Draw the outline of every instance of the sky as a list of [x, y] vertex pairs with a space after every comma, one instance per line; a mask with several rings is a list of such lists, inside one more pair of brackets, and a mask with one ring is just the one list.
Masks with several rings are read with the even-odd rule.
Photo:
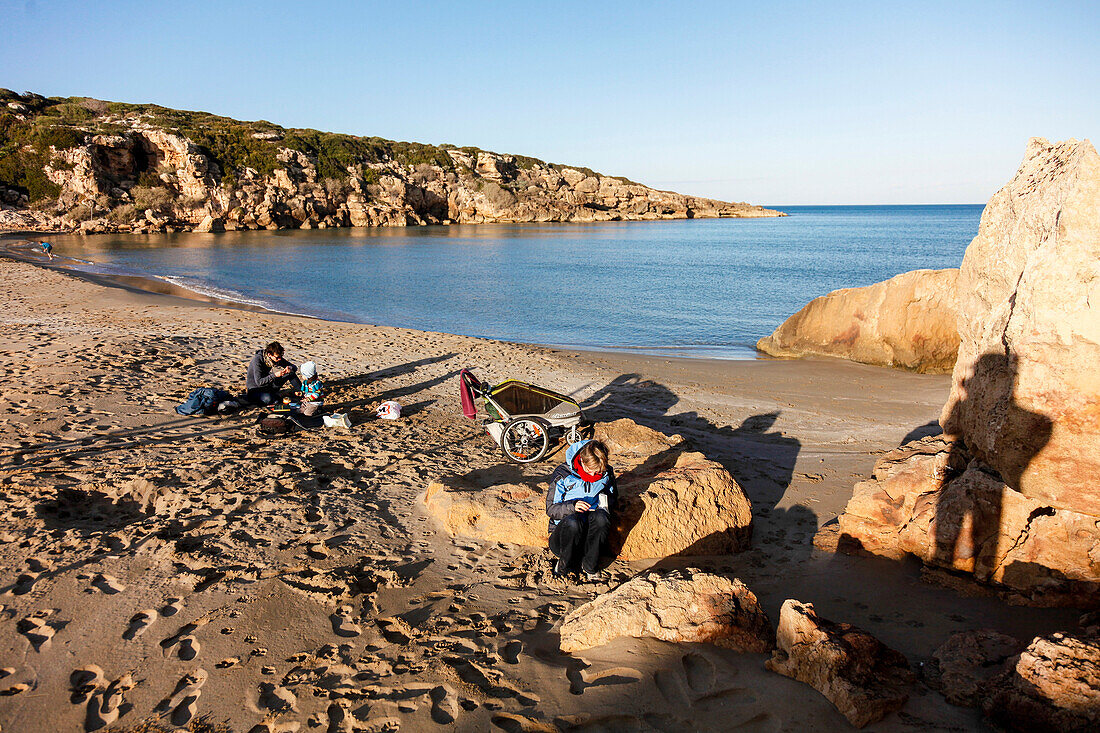
[[0, 0], [0, 87], [52, 96], [83, 96], [204, 111], [241, 119], [435, 144], [449, 143], [579, 165], [665, 189], [728, 200], [777, 205], [983, 203], [1014, 174], [1030, 137], [1095, 139], [1100, 129], [1100, 2], [893, 2], [570, 2], [266, 2]]

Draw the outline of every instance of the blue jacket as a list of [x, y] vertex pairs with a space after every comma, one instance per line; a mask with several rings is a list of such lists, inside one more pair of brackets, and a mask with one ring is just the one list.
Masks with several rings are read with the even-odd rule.
[[566, 453], [566, 461], [555, 469], [550, 478], [550, 485], [546, 497], [546, 512], [549, 517], [548, 532], [552, 533], [558, 522], [575, 512], [575, 502], [581, 499], [597, 499], [602, 493], [608, 497], [608, 512], [613, 510], [617, 496], [614, 471], [609, 465], [606, 474], [595, 482], [588, 482], [579, 477], [573, 468], [573, 462], [577, 452], [590, 440], [582, 440], [569, 446]]

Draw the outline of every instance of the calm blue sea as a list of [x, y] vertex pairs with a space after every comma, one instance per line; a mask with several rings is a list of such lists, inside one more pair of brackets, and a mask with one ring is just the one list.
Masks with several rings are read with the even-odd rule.
[[463, 334], [529, 343], [695, 356], [752, 358], [754, 343], [813, 298], [838, 288], [868, 285], [911, 269], [957, 267], [967, 245], [977, 232], [982, 205], [779, 207], [791, 215], [784, 218], [578, 224], [508, 224], [206, 234], [53, 237], [57, 253], [88, 261], [85, 266], [101, 272], [155, 276], [204, 293], [290, 312], [343, 320]]

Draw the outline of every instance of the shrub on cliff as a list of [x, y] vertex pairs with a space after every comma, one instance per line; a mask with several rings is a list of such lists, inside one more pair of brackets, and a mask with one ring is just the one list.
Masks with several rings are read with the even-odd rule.
[[163, 208], [171, 207], [175, 199], [171, 192], [163, 187], [153, 187], [137, 186], [129, 190], [135, 207], [142, 211], [149, 209], [159, 210]]

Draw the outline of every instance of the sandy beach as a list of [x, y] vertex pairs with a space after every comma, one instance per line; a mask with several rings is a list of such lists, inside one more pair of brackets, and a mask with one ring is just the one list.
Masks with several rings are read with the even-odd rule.
[[[848, 729], [847, 721], [814, 689], [764, 670], [765, 655], [628, 638], [572, 656], [559, 652], [557, 627], [567, 611], [655, 564], [615, 561], [605, 583], [576, 585], [551, 578], [546, 551], [448, 536], [417, 500], [431, 480], [504, 464], [490, 437], [460, 414], [456, 375], [465, 366], [492, 382], [514, 376], [576, 396], [592, 420], [627, 417], [664, 433], [684, 435], [698, 451], [725, 466], [754, 502], [752, 549], [733, 556], [662, 559], [661, 567], [701, 567], [739, 578], [758, 596], [774, 625], [784, 599], [812, 602], [823, 617], [864, 627], [918, 666], [954, 631], [992, 627], [1023, 640], [1076, 625], [1075, 610], [1014, 608], [993, 597], [925, 582], [917, 565], [831, 553], [830, 525], [879, 456], [915, 435], [930, 434], [949, 390], [949, 379], [823, 359], [728, 361], [566, 351], [466, 337], [287, 316], [101, 283], [35, 264], [0, 258], [2, 391], [0, 403], [0, 730], [7, 731], [152, 730], [310, 731], [457, 730], [712, 730], [791, 731]], [[247, 361], [258, 348], [277, 338], [293, 363], [314, 359], [331, 390], [330, 407], [351, 414], [352, 429], [318, 429], [272, 440], [256, 434], [256, 409], [225, 417], [179, 417], [172, 410], [197, 386], [241, 390]], [[980, 712], [948, 705], [941, 695], [919, 684], [905, 707], [870, 730], [982, 730]], [[88, 711], [91, 683], [122, 695], [115, 720], [98, 720]], [[561, 453], [536, 465], [513, 469], [514, 480], [542, 487]], [[154, 512], [128, 512], [110, 498], [122, 487], [147, 495]], [[373, 406], [398, 399], [406, 414], [396, 422], [376, 420]]]

